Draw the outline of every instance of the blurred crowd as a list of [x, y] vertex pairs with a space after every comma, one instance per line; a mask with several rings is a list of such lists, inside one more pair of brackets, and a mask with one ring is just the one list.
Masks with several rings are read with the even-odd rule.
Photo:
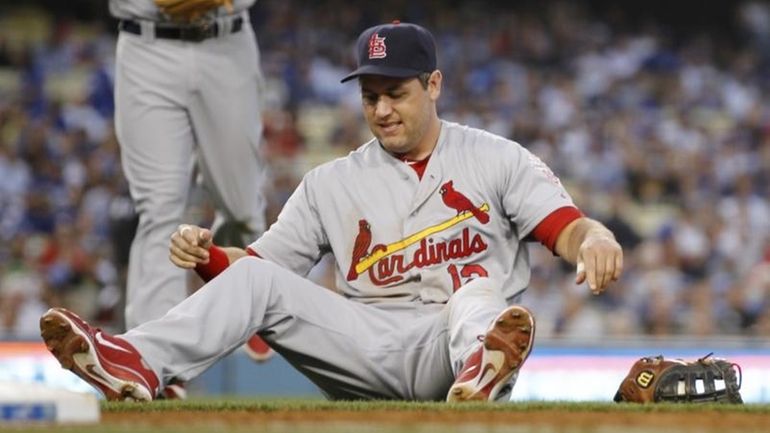
[[[270, 163], [269, 222], [273, 220], [304, 172], [316, 165], [351, 151], [370, 137], [361, 116], [357, 85], [338, 82], [352, 67], [354, 38], [364, 27], [397, 18], [422, 24], [434, 31], [445, 81], [439, 108], [441, 118], [484, 128], [517, 141], [541, 157], [560, 176], [582, 211], [611, 227], [626, 251], [625, 273], [621, 281], [602, 296], [592, 296], [586, 287], [574, 285], [574, 272], [541, 246], [532, 245], [533, 278], [523, 303], [533, 308], [539, 323], [539, 335], [587, 338], [639, 335], [770, 335], [770, 107], [765, 102], [770, 94], [770, 6], [753, 0], [736, 6], [730, 38], [704, 31], [682, 34], [655, 22], [624, 26], [596, 14], [578, 2], [549, 2], [532, 10], [457, 1], [448, 9], [437, 2], [382, 1], [374, 5], [337, 1], [306, 2], [260, 0], [251, 12], [267, 78], [264, 153]], [[122, 293], [128, 251], [136, 220], [120, 166], [120, 156], [112, 125], [115, 30], [103, 20], [86, 21], [58, 18], [38, 9], [15, 7], [0, 14], [0, 336], [36, 335], [38, 316], [50, 305], [66, 305], [105, 327], [122, 328]], [[197, 192], [190, 210], [190, 223], [209, 224], [211, 213], [204, 192]], [[321, 262], [312, 277], [332, 285], [330, 261]]]

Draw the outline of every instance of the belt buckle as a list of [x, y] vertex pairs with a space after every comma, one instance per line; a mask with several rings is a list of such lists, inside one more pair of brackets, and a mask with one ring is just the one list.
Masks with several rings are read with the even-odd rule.
[[180, 27], [180, 39], [187, 41], [196, 42], [200, 42], [212, 36], [215, 30], [211, 23], [204, 23], [195, 25]]

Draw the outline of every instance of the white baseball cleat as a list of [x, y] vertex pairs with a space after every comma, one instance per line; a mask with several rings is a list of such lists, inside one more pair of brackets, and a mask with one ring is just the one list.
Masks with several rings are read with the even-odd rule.
[[63, 308], [51, 308], [40, 319], [41, 335], [48, 349], [57, 359], [63, 368], [68, 369], [103, 393], [108, 400], [115, 401], [119, 400], [152, 401], [158, 393], [159, 381], [156, 375], [146, 364], [137, 350], [125, 340], [115, 337], [89, 325], [75, 314]]
[[450, 402], [477, 401], [494, 401], [500, 392], [520, 369], [530, 352], [534, 342], [535, 322], [532, 313], [526, 308], [519, 306], [511, 306], [499, 314], [487, 331], [479, 348], [468, 357], [463, 367], [449, 391], [446, 400]]

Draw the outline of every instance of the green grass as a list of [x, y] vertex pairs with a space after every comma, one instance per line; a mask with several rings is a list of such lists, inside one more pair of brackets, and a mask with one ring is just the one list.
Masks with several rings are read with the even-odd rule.
[[[158, 401], [150, 403], [101, 403], [103, 420], [99, 425], [63, 426], [44, 426], [22, 425], [13, 426], [9, 431], [18, 432], [149, 433], [196, 433], [219, 432], [237, 433], [256, 432], [279, 433], [615, 433], [720, 433], [726, 432], [765, 433], [770, 432], [770, 405], [666, 404], [640, 405], [599, 402], [535, 402], [500, 404], [471, 403], [458, 405], [442, 403], [379, 401], [332, 402], [314, 399], [199, 398], [185, 401]], [[680, 416], [692, 421], [669, 421]]]
[[716, 404], [681, 404], [667, 403], [644, 405], [601, 402], [530, 402], [498, 404], [478, 403], [449, 404], [441, 402], [367, 401], [341, 401], [281, 399], [231, 399], [212, 398], [181, 401], [158, 401], [147, 403], [102, 402], [103, 412], [153, 412], [176, 411], [199, 411], [218, 412], [241, 411], [257, 412], [312, 411], [328, 412], [341, 411], [366, 412], [371, 411], [454, 412], [520, 412], [543, 411], [579, 412], [690, 412], [713, 411], [770, 414], [770, 404], [750, 404], [738, 405]]
[[328, 412], [343, 411], [361, 412], [378, 411], [447, 412], [521, 412], [542, 411], [575, 412], [695, 412], [711, 411], [770, 414], [770, 404], [743, 404], [733, 405], [711, 403], [691, 404], [664, 403], [643, 405], [635, 404], [621, 404], [602, 402], [531, 402], [498, 404], [478, 403], [449, 404], [441, 402], [382, 401], [342, 401], [279, 399], [242, 399], [236, 398], [220, 399], [200, 399], [181, 401], [158, 401], [147, 403], [102, 402], [102, 411], [107, 412], [165, 412], [169, 411], [222, 412], [240, 411], [257, 412], [312, 411]]

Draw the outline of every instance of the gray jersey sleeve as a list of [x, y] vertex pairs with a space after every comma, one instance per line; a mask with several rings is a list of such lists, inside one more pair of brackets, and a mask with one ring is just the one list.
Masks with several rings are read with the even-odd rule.
[[576, 206], [558, 178], [544, 162], [517, 143], [513, 143], [503, 157], [498, 160], [504, 164], [501, 196], [503, 205], [508, 218], [513, 222], [518, 229], [518, 238], [523, 241], [540, 222], [551, 213], [560, 208], [568, 206]]
[[309, 189], [309, 183], [307, 174], [282, 209], [275, 223], [257, 240], [249, 246], [253, 250], [262, 257], [304, 277], [329, 249], [327, 237], [323, 229], [317, 205], [314, 201], [314, 196]]

